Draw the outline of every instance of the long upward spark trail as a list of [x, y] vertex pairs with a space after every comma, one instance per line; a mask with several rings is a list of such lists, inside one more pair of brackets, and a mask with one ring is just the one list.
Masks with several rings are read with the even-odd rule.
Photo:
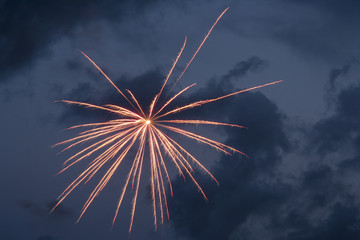
[[[58, 201], [52, 211], [76, 188], [82, 183], [88, 183], [99, 171], [104, 170], [105, 172], [83, 206], [78, 221], [108, 183], [114, 174], [127, 157], [130, 150], [135, 149], [136, 153], [127, 176], [118, 201], [113, 219], [113, 225], [116, 220], [126, 192], [130, 185], [134, 192], [132, 203], [129, 233], [132, 229], [141, 177], [143, 172], [143, 167], [145, 152], [149, 153], [150, 167], [150, 177], [154, 224], [156, 229], [158, 221], [158, 210], [160, 210], [160, 223], [164, 222], [164, 214], [169, 220], [169, 213], [165, 183], [168, 182], [170, 194], [173, 197], [173, 192], [170, 175], [165, 162], [168, 158], [183, 178], [189, 177], [206, 201], [207, 196], [195, 178], [192, 164], [200, 168], [218, 184], [216, 178], [187, 150], [164, 131], [175, 133], [209, 146], [226, 154], [239, 153], [246, 156], [243, 152], [217, 141], [174, 126], [181, 124], [207, 125], [244, 128], [242, 125], [194, 119], [169, 120], [164, 117], [242, 93], [281, 82], [277, 81], [241, 90], [211, 99], [201, 100], [168, 110], [170, 104], [183, 93], [195, 85], [190, 85], [177, 93], [163, 104], [158, 104], [161, 95], [166, 86], [177, 63], [181, 56], [186, 44], [186, 38], [161, 88], [152, 101], [147, 112], [142, 108], [133, 93], [129, 90], [122, 92], [94, 61], [82, 51], [81, 52], [109, 82], [131, 105], [132, 109], [110, 104], [100, 106], [88, 103], [65, 100], [61, 101], [67, 104], [73, 104], [92, 109], [101, 110], [116, 115], [119, 119], [96, 123], [83, 124], [71, 127], [68, 129], [81, 128], [86, 128], [77, 136], [54, 145], [68, 145], [61, 151], [63, 152], [88, 142], [86, 147], [68, 158], [64, 163], [64, 167], [59, 173], [84, 160], [94, 156], [83, 172], [72, 182], [68, 186], [58, 198]], [[227, 7], [216, 20], [183, 71], [177, 79], [170, 91], [181, 78], [209, 36], [215, 26], [228, 9]], [[124, 94], [128, 92], [129, 98]]]

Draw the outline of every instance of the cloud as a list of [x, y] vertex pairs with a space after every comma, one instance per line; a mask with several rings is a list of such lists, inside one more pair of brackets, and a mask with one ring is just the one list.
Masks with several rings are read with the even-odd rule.
[[[95, 82], [83, 82], [74, 87], [63, 99], [90, 103], [97, 105], [113, 104], [118, 105], [132, 109], [130, 105], [116, 89], [111, 86], [103, 76], [99, 74], [91, 74], [92, 77], [98, 80], [100, 78], [102, 81], [98, 84]], [[131, 76], [125, 75], [113, 80], [120, 90], [130, 98], [130, 97], [126, 89], [130, 90], [138, 100], [144, 111], [147, 111], [150, 104], [157, 92], [158, 92], [165, 77], [159, 68], [155, 68], [137, 76]], [[64, 111], [60, 117], [59, 122], [65, 123], [74, 122], [80, 122], [86, 120], [86, 122], [97, 121], [103, 121], [107, 119], [114, 118], [114, 114], [111, 114], [104, 111], [90, 110], [81, 106], [71, 105], [63, 106]], [[62, 103], [57, 103], [60, 104], [66, 104]]]
[[358, 60], [356, 59], [352, 59], [340, 67], [336, 68], [334, 68], [330, 71], [328, 84], [329, 82], [329, 87], [328, 91], [334, 91], [338, 81], [340, 77], [345, 76], [350, 71], [353, 66], [353, 65], [358, 63]]
[[229, 72], [222, 77], [222, 81], [224, 82], [228, 81], [232, 78], [239, 78], [243, 77], [250, 72], [250, 73], [258, 71], [260, 71], [268, 65], [267, 61], [263, 60], [256, 56], [254, 56], [247, 59], [248, 60], [238, 62]]
[[345, 18], [351, 20], [360, 19], [360, 17], [358, 13], [360, 10], [360, 5], [359, 1], [353, 0], [344, 0], [340, 2], [341, 1], [333, 0], [324, 1], [322, 0], [290, 0], [295, 3], [299, 4], [311, 6], [315, 7], [320, 10], [326, 12], [330, 12], [330, 13], [335, 15], [338, 17]]
[[30, 212], [31, 214], [39, 216], [48, 217], [54, 218], [65, 217], [73, 215], [73, 214], [72, 210], [66, 209], [61, 203], [50, 215], [51, 209], [55, 206], [57, 202], [56, 201], [52, 201], [47, 203], [46, 206], [40, 205], [30, 201], [26, 201], [24, 200], [18, 202], [18, 206]]
[[[228, 239], [237, 226], [245, 221], [250, 214], [269, 210], [271, 206], [281, 203], [285, 197], [286, 186], [257, 182], [256, 178], [260, 175], [270, 175], [276, 162], [280, 160], [282, 151], [286, 151], [291, 147], [284, 131], [284, 116], [270, 100], [260, 93], [247, 93], [236, 96], [231, 101], [223, 101], [203, 107], [200, 115], [205, 116], [215, 112], [218, 121], [223, 121], [245, 125], [249, 130], [225, 128], [226, 138], [225, 144], [239, 148], [251, 157], [247, 159], [236, 155], [229, 157], [223, 156], [217, 163], [212, 172], [220, 183], [219, 188], [205, 176], [197, 174], [200, 185], [204, 187], [210, 202], [205, 202], [198, 193], [188, 184], [178, 181], [174, 185], [174, 197], [171, 202], [172, 220], [176, 231], [180, 234], [195, 239]], [[214, 91], [221, 92], [235, 91], [229, 76], [241, 77], [264, 66], [265, 61], [258, 58], [251, 58], [238, 64], [220, 79], [215, 80], [205, 88], [198, 92], [193, 93], [195, 97], [206, 93], [212, 96]], [[234, 71], [234, 69], [243, 69], [243, 71]]]
[[268, 37], [273, 38], [283, 44], [291, 46], [299, 54], [308, 57], [313, 57], [328, 61], [336, 61], [340, 59], [348, 59], [353, 57], [359, 55], [358, 44], [360, 39], [360, 35], [357, 30], [360, 20], [359, 14], [360, 8], [359, 2], [355, 0], [347, 0], [343, 1], [331, 0], [327, 1], [321, 0], [278, 0], [275, 5], [263, 2], [262, 6], [256, 3], [253, 5], [248, 1], [247, 8], [252, 10], [247, 10], [243, 14], [244, 16], [239, 26], [231, 26], [231, 28], [238, 28], [241, 34], [247, 34], [250, 36]]
[[59, 238], [56, 238], [50, 235], [44, 235], [39, 237], [35, 240], [55, 240]]
[[154, 4], [158, 1], [142, 1], [144, 0], [132, 1], [125, 0], [117, 1], [104, 1], [100, 2], [95, 0], [85, 1], [76, 0], [72, 1], [68, 0], [55, 2], [39, 1], [28, 1], [18, 0], [12, 1], [8, 0], [1, 3], [0, 12], [1, 19], [0, 24], [0, 83], [8, 79], [13, 74], [30, 67], [36, 59], [50, 55], [49, 46], [63, 36], [70, 36], [73, 30], [76, 26], [90, 22], [97, 19], [121, 21], [123, 16], [132, 12], [140, 14], [150, 5]]
[[[307, 147], [293, 146], [292, 137], [287, 130], [287, 117], [277, 109], [276, 105], [260, 93], [248, 93], [238, 96], [224, 105], [218, 105], [210, 109], [229, 122], [241, 123], [250, 129], [243, 131], [225, 128], [226, 144], [238, 147], [250, 156], [250, 159], [242, 159], [236, 156], [229, 157], [224, 156], [217, 162], [211, 171], [220, 183], [219, 187], [203, 174], [195, 175], [210, 200], [206, 203], [192, 185], [177, 179], [173, 185], [174, 196], [170, 201], [171, 218], [177, 235], [192, 239], [236, 239], [257, 240], [266, 238], [272, 240], [312, 240], [359, 239], [359, 196], [352, 186], [357, 186], [359, 179], [352, 176], [360, 166], [360, 109], [355, 103], [360, 101], [360, 85], [355, 84], [342, 89], [337, 94], [333, 113], [317, 122], [306, 131], [307, 133], [299, 139]], [[288, 164], [298, 164], [293, 161], [302, 161], [304, 168], [288, 170]], [[330, 74], [329, 83], [334, 83], [334, 74]], [[211, 87], [222, 87], [215, 83]], [[212, 92], [211, 88], [202, 90]], [[343, 151], [349, 153], [344, 156]]]
[[314, 149], [322, 155], [332, 153], [338, 151], [342, 147], [347, 146], [357, 147], [360, 130], [360, 110], [357, 105], [356, 102], [360, 101], [360, 85], [352, 85], [342, 90], [338, 95], [335, 104], [335, 113], [329, 117], [321, 120], [315, 124], [314, 128], [311, 134], [311, 144], [313, 149]]

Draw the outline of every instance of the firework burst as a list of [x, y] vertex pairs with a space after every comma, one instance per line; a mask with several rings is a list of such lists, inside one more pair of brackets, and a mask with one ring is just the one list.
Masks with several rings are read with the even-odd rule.
[[[113, 225], [118, 215], [118, 212], [128, 188], [134, 189], [134, 194], [132, 204], [129, 232], [132, 228], [140, 181], [142, 175], [145, 152], [149, 153], [151, 193], [154, 222], [155, 228], [157, 227], [159, 210], [162, 224], [166, 216], [169, 220], [166, 180], [171, 197], [173, 193], [171, 181], [165, 160], [169, 159], [182, 177], [189, 176], [193, 182], [206, 200], [207, 198], [205, 193], [194, 177], [193, 165], [202, 169], [218, 184], [216, 179], [195, 157], [170, 136], [166, 134], [164, 130], [178, 134], [207, 145], [226, 154], [235, 153], [245, 154], [235, 148], [177, 127], [176, 124], [216, 125], [243, 128], [241, 125], [201, 120], [169, 120], [165, 117], [212, 102], [238, 94], [280, 82], [280, 81], [273, 82], [239, 91], [211, 99], [197, 101], [174, 109], [166, 110], [173, 101], [196, 84], [188, 86], [160, 105], [159, 100], [168, 81], [185, 47], [187, 39], [184, 43], [164, 81], [160, 90], [155, 96], [148, 109], [143, 109], [131, 91], [126, 89], [127, 95], [118, 88], [113, 82], [93, 60], [83, 52], [81, 52], [101, 73], [117, 91], [131, 105], [131, 109], [111, 104], [100, 106], [87, 103], [66, 100], [62, 100], [62, 102], [105, 111], [115, 114], [117, 119], [104, 122], [85, 124], [74, 126], [68, 129], [81, 128], [88, 128], [75, 137], [57, 144], [54, 146], [66, 144], [68, 145], [62, 152], [84, 143], [90, 143], [85, 148], [73, 155], [64, 162], [65, 166], [60, 173], [77, 163], [92, 156], [96, 156], [81, 173], [63, 192], [59, 197], [55, 209], [79, 184], [88, 182], [97, 173], [106, 166], [105, 172], [83, 206], [78, 222], [96, 197], [104, 188], [126, 157], [132, 148], [137, 150], [119, 198], [113, 219]], [[217, 23], [229, 8], [226, 8], [212, 26], [186, 66], [171, 88], [170, 92], [183, 75], [203, 45]]]

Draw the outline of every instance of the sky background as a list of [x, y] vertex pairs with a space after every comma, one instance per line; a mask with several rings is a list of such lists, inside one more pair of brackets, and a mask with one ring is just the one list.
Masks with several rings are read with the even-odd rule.
[[[2, 0], [0, 4], [0, 178], [1, 185], [0, 212], [0, 239], [11, 240], [145, 239], [206, 240], [315, 240], [360, 239], [360, 15], [360, 2], [355, 0], [262, 0], [214, 1], [196, 0], [176, 1], [116, 0], [102, 1], [88, 0], [38, 1]], [[122, 89], [131, 89], [144, 105], [148, 103], [163, 81], [186, 36], [188, 41], [182, 57], [174, 71], [174, 76], [178, 76], [217, 17], [227, 7], [231, 7], [221, 20], [175, 89], [179, 90], [196, 81], [196, 86], [179, 100], [179, 104], [217, 96], [253, 86], [283, 79], [283, 83], [236, 96], [183, 113], [182, 117], [227, 122], [246, 126], [248, 130], [219, 127], [194, 127], [189, 129], [239, 149], [249, 155], [249, 160], [240, 155], [227, 156], [195, 142], [179, 139], [218, 179], [220, 186], [198, 169], [196, 177], [208, 196], [206, 203], [190, 179], [184, 180], [172, 169], [174, 197], [169, 199], [171, 221], [165, 223], [154, 230], [148, 177], [143, 176], [132, 234], [128, 235], [131, 195], [127, 195], [115, 226], [111, 227], [112, 217], [131, 159], [118, 171], [78, 224], [75, 224], [83, 204], [96, 183], [96, 179], [78, 188], [49, 216], [50, 211], [58, 196], [87, 164], [81, 164], [60, 175], [55, 176], [70, 153], [58, 154], [62, 148], [51, 148], [52, 145], [76, 135], [77, 131], [62, 131], [75, 124], [106, 120], [110, 117], [103, 113], [66, 105], [54, 101], [64, 99], [83, 101], [98, 104], [124, 104], [123, 100], [94, 67], [79, 53], [79, 48], [90, 56], [114, 81]]]

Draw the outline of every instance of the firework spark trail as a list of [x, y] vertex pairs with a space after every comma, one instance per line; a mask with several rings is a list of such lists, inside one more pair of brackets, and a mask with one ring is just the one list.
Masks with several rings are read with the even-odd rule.
[[212, 99], [204, 100], [202, 100], [186, 105], [172, 110], [159, 116], [154, 118], [154, 120], [164, 117], [168, 115], [172, 114], [188, 109], [196, 107], [203, 105], [207, 103], [214, 102], [225, 98], [252, 90], [275, 84], [282, 82], [282, 80], [278, 81], [277, 81], [261, 85], [250, 88], [249, 88], [232, 93], [216, 98]]
[[192, 62], [196, 56], [198, 52], [199, 52], [203, 45], [204, 44], [211, 33], [213, 29], [217, 24], [218, 22], [227, 11], [228, 11], [229, 7], [228, 7], [221, 13], [212, 26], [206, 35], [203, 40], [200, 44], [190, 60], [187, 64], [183, 71], [177, 79], [169, 91], [169, 93], [170, 93], [181, 78], [186, 71], [189, 66]]
[[[84, 107], [109, 112], [116, 115], [118, 119], [102, 122], [77, 125], [67, 129], [91, 128], [80, 132], [78, 136], [54, 145], [69, 145], [60, 152], [63, 152], [85, 143], [90, 144], [71, 156], [64, 162], [64, 168], [58, 173], [62, 173], [70, 167], [91, 156], [97, 155], [80, 174], [67, 187], [58, 198], [58, 201], [52, 211], [81, 183], [87, 183], [103, 168], [105, 172], [89, 196], [82, 208], [78, 222], [94, 200], [105, 187], [124, 160], [132, 148], [136, 148], [136, 153], [118, 199], [116, 208], [112, 223], [114, 225], [126, 192], [130, 183], [131, 189], [135, 189], [132, 202], [129, 233], [132, 229], [141, 178], [142, 174], [145, 152], [146, 148], [149, 152], [151, 192], [154, 223], [155, 229], [157, 225], [157, 209], [160, 210], [161, 223], [164, 223], [164, 214], [169, 219], [169, 212], [163, 173], [167, 180], [171, 197], [174, 194], [169, 173], [165, 161], [165, 156], [172, 162], [181, 176], [185, 179], [185, 174], [189, 176], [206, 201], [206, 195], [194, 176], [194, 170], [189, 160], [191, 159], [193, 164], [201, 169], [219, 184], [215, 177], [191, 154], [176, 141], [160, 129], [178, 134], [207, 145], [226, 154], [239, 153], [246, 156], [244, 153], [232, 147], [219, 142], [168, 124], [184, 124], [207, 125], [246, 128], [237, 124], [233, 124], [211, 121], [193, 119], [189, 120], [170, 120], [162, 118], [170, 115], [245, 92], [282, 82], [277, 81], [230, 93], [216, 98], [198, 101], [165, 111], [173, 101], [196, 84], [188, 86], [177, 93], [163, 104], [158, 106], [159, 99], [167, 84], [176, 65], [182, 54], [188, 38], [186, 38], [167, 75], [158, 94], [157, 93], [153, 99], [146, 114], [131, 90], [126, 90], [130, 97], [126, 96], [91, 58], [83, 52], [81, 52], [110, 83], [130, 104], [134, 110], [111, 104], [100, 106], [88, 103], [66, 100], [61, 101], [67, 104], [73, 104]], [[176, 81], [170, 91], [180, 79], [203, 45], [217, 23], [229, 8], [221, 13]], [[106, 164], [110, 167], [105, 168]]]
[[[156, 98], [157, 100], [160, 96], [171, 75], [172, 72], [176, 65], [178, 61], [181, 56], [186, 44], [187, 40], [187, 39], [186, 37], [182, 47], [175, 60], [165, 80], [159, 93], [156, 96], [158, 97]], [[150, 113], [149, 115], [151, 115], [151, 110]]]
[[153, 118], [159, 113], [168, 105], [179, 96], [184, 92], [188, 90], [190, 88], [196, 85], [196, 83], [193, 84], [185, 88], [178, 93], [166, 102], [153, 116]]

